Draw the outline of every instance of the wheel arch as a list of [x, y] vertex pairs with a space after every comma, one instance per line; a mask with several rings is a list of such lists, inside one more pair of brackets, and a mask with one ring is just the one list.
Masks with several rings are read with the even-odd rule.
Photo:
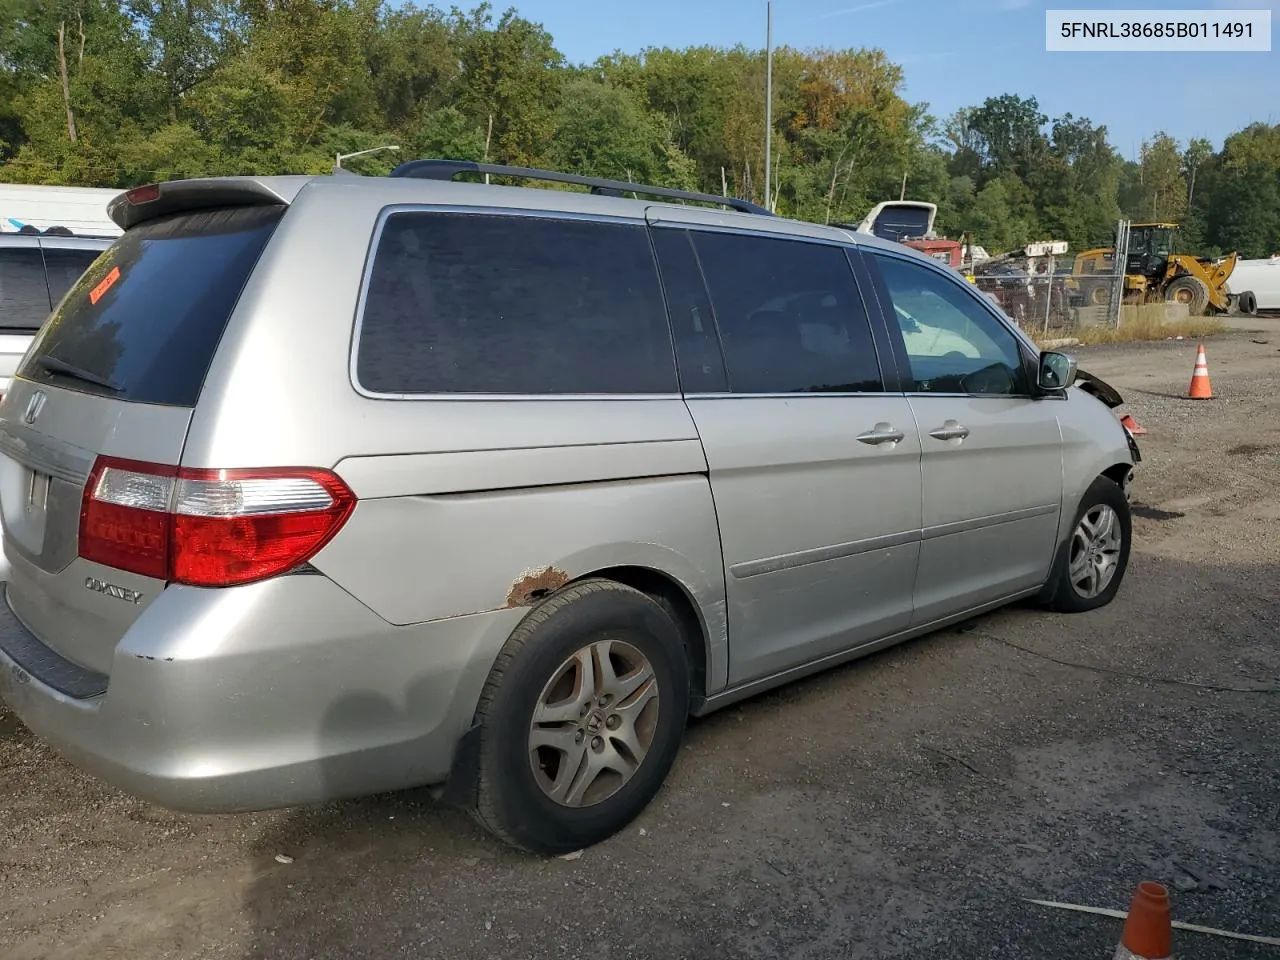
[[1133, 469], [1133, 464], [1126, 462], [1119, 462], [1101, 471], [1100, 476], [1106, 477], [1114, 482], [1124, 490]]
[[711, 633], [702, 612], [691, 591], [677, 579], [664, 571], [637, 565], [621, 565], [596, 570], [578, 577], [566, 584], [566, 588], [587, 579], [607, 579], [633, 588], [651, 597], [666, 609], [679, 626], [684, 644], [690, 672], [690, 713], [696, 713], [705, 701], [709, 692], [707, 687], [708, 665], [711, 659]]
[[[675, 618], [683, 639], [690, 672], [690, 699], [688, 713], [699, 714], [712, 691], [707, 684], [727, 672], [727, 640], [723, 592], [713, 599], [711, 610], [699, 603], [693, 590], [683, 581], [666, 570], [633, 562], [583, 569], [553, 589], [541, 590], [528, 606], [525, 617], [549, 600], [575, 584], [594, 579], [606, 579], [632, 588], [654, 599]], [[473, 722], [456, 743], [450, 774], [438, 794], [443, 803], [465, 809], [473, 808], [476, 800], [481, 728]]]

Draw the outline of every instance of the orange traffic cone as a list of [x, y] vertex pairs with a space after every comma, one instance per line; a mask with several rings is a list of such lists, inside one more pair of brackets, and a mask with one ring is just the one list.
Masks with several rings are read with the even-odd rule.
[[1131, 415], [1126, 414], [1119, 419], [1122, 425], [1128, 429], [1130, 433], [1136, 436], [1146, 435], [1147, 431], [1137, 423]]
[[1199, 344], [1198, 351], [1188, 396], [1192, 399], [1212, 399], [1213, 395], [1209, 375], [1206, 356], [1203, 344]]
[[1113, 960], [1172, 960], [1172, 924], [1168, 892], [1163, 885], [1150, 881], [1142, 881], [1138, 886], [1133, 898]]

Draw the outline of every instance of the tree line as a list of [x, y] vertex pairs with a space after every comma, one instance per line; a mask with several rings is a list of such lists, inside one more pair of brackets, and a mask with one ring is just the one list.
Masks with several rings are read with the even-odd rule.
[[1118, 219], [1179, 221], [1186, 248], [1211, 255], [1233, 249], [1254, 258], [1280, 249], [1280, 125], [1254, 124], [1227, 137], [1220, 150], [1200, 138], [1184, 144], [1159, 131], [1144, 143], [1138, 160], [1127, 160], [1109, 143], [1107, 129], [1082, 116], [1047, 117], [1035, 98], [1006, 93], [942, 119], [903, 97], [904, 70], [877, 49], [774, 50], [772, 197], [764, 198], [765, 54], [760, 50], [706, 46], [613, 53], [590, 64], [569, 64], [546, 29], [510, 10], [394, 6], [383, 0], [0, 0], [0, 181], [116, 187], [194, 176], [328, 172], [336, 155], [396, 143], [401, 150], [352, 159], [345, 165], [362, 173], [384, 173], [403, 158], [446, 157], [533, 166], [737, 196], [772, 205], [780, 214], [820, 222], [858, 222], [876, 202], [901, 196], [938, 203], [938, 230], [954, 237], [966, 231], [994, 253], [1040, 239], [1067, 239], [1075, 250], [1110, 242]]

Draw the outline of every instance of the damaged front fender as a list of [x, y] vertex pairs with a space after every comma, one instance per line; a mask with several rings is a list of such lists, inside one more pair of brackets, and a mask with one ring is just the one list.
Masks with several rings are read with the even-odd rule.
[[[1123, 405], [1123, 398], [1115, 388], [1094, 375], [1082, 370], [1077, 370], [1077, 380], [1074, 386], [1096, 398], [1111, 410]], [[1121, 420], [1132, 461], [1135, 465], [1141, 461], [1142, 457], [1131, 426], [1132, 418], [1122, 416]]]
[[1097, 377], [1083, 370], [1077, 370], [1077, 379], [1075, 386], [1085, 392], [1094, 396], [1108, 407], [1113, 409], [1120, 406], [1123, 402], [1122, 396], [1109, 384]]

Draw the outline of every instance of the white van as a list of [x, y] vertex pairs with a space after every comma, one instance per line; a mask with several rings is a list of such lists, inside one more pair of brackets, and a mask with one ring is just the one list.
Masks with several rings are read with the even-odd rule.
[[107, 204], [121, 192], [113, 189], [0, 184], [0, 396], [8, 386], [8, 381], [36, 331], [69, 288], [109, 243], [123, 232], [108, 216]]
[[1268, 258], [1238, 261], [1230, 277], [1230, 288], [1240, 291], [1249, 290], [1254, 293], [1259, 311], [1280, 311], [1280, 252]]

